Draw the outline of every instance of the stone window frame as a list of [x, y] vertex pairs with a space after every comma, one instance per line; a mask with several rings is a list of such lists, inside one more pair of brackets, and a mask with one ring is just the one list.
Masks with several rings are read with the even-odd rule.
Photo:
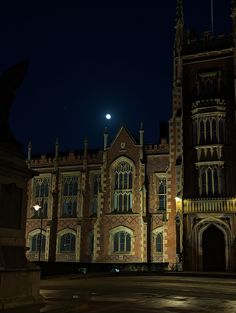
[[[77, 232], [74, 230], [70, 228], [65, 228], [61, 230], [57, 233], [57, 245], [56, 250], [57, 254], [76, 254], [77, 240], [78, 240], [77, 236]], [[65, 235], [67, 234], [71, 234], [75, 236], [75, 250], [73, 251], [61, 251], [61, 238]]]
[[[165, 172], [158, 172], [160, 173], [155, 173], [156, 179], [156, 188], [157, 194], [156, 203], [157, 211], [163, 212], [167, 212], [168, 204], [168, 199], [167, 194], [168, 196], [167, 183], [167, 173]], [[165, 190], [166, 192], [162, 194], [159, 193], [160, 183], [161, 180], [165, 180]], [[163, 209], [161, 209], [159, 203], [160, 205], [160, 195], [165, 195], [165, 208]]]
[[[125, 226], [117, 226], [109, 231], [109, 254], [112, 255], [134, 255], [135, 240], [134, 231], [131, 229]], [[125, 232], [129, 234], [131, 238], [131, 247], [130, 251], [125, 251], [123, 252], [119, 251], [115, 252], [114, 249], [114, 235], [120, 232]]]
[[[74, 171], [72, 172], [61, 172], [60, 179], [60, 186], [61, 186], [60, 190], [60, 194], [59, 199], [60, 199], [59, 204], [59, 214], [60, 218], [75, 218], [79, 216], [80, 216], [80, 210], [82, 206], [80, 194], [81, 188], [81, 172], [79, 171]], [[77, 195], [64, 195], [64, 180], [65, 178], [69, 178], [72, 177], [77, 177]], [[75, 212], [72, 213], [74, 214], [64, 214], [63, 211], [63, 206], [65, 198], [67, 199], [65, 200], [71, 201], [72, 205], [72, 211], [73, 209], [73, 202], [76, 201], [76, 205]]]
[[[152, 247], [153, 255], [158, 256], [162, 256], [163, 258], [164, 254], [165, 245], [164, 242], [165, 244], [165, 239], [164, 226], [160, 226], [156, 228], [152, 231]], [[162, 234], [162, 252], [158, 252], [157, 249], [157, 236], [160, 234]]]
[[32, 250], [32, 241], [33, 237], [42, 234], [45, 238], [45, 249], [42, 251], [41, 249], [41, 255], [45, 258], [47, 248], [48, 244], [48, 238], [47, 233], [46, 231], [42, 229], [42, 231], [38, 228], [37, 228], [28, 233], [27, 240], [27, 245], [29, 248], [29, 253], [37, 253], [40, 251], [36, 250]]
[[[134, 195], [134, 181], [136, 176], [135, 165], [133, 161], [129, 158], [124, 156], [122, 156], [118, 158], [111, 164], [109, 173], [110, 179], [111, 192], [110, 193], [110, 209], [111, 213], [124, 214], [128, 214], [133, 213]], [[128, 190], [131, 190], [132, 206], [131, 210], [124, 211], [123, 209], [122, 211], [116, 210], [114, 208], [114, 201], [115, 181], [115, 176], [114, 172], [115, 168], [122, 162], [125, 162], [129, 164], [131, 166], [132, 170], [132, 188]], [[126, 192], [125, 190], [124, 193]]]
[[[224, 191], [223, 170], [223, 166], [220, 166], [217, 164], [208, 165], [206, 161], [206, 163], [202, 162], [202, 164], [198, 169], [198, 174], [199, 194], [201, 196], [214, 196], [212, 197], [220, 196], [222, 195]], [[211, 181], [210, 183], [208, 182], [209, 178], [209, 172], [210, 174]], [[217, 178], [218, 180], [216, 184], [215, 180], [216, 176], [217, 174]], [[210, 186], [212, 190], [209, 190]], [[215, 190], [216, 187], [219, 190]], [[204, 193], [204, 189], [205, 187], [205, 191]], [[204, 179], [205, 181], [202, 180]]]
[[222, 79], [221, 81], [222, 75], [222, 71], [218, 69], [216, 70], [212, 69], [211, 71], [204, 72], [200, 72], [196, 73], [196, 88], [197, 96], [209, 96], [206, 92], [206, 90], [209, 90], [209, 86], [211, 86], [210, 90], [212, 94], [215, 93], [219, 93], [222, 87]]
[[212, 113], [211, 115], [199, 115], [193, 118], [193, 139], [194, 145], [205, 145], [224, 144], [226, 140], [226, 120], [225, 115], [220, 114], [216, 113]]
[[[52, 213], [51, 207], [52, 197], [51, 198], [52, 190], [52, 175], [48, 173], [40, 173], [39, 175], [34, 177], [32, 180], [31, 189], [32, 189], [32, 193], [31, 206], [30, 205], [31, 210], [30, 215], [32, 218], [36, 218], [41, 219], [40, 212], [36, 212], [34, 208], [34, 205], [39, 204], [40, 206], [43, 202], [43, 212], [42, 217], [43, 219], [47, 219], [51, 217]], [[48, 189], [47, 196], [44, 196], [46, 195], [36, 197], [36, 185], [37, 181], [41, 181], [43, 180], [48, 180]]]
[[[89, 174], [90, 193], [89, 202], [89, 211], [91, 216], [97, 215], [99, 203], [98, 204], [99, 198], [99, 193], [101, 192], [102, 188], [102, 184], [101, 182], [102, 178], [102, 174], [100, 170], [91, 170]], [[95, 183], [94, 179], [96, 176], [100, 176], [100, 182], [99, 180], [97, 181], [98, 185], [98, 189], [96, 194], [94, 191], [94, 183]]]

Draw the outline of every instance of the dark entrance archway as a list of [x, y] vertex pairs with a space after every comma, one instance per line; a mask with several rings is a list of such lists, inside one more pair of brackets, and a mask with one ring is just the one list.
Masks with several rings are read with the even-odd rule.
[[226, 269], [225, 254], [225, 240], [223, 232], [220, 229], [213, 225], [211, 225], [204, 231], [202, 239], [203, 264], [203, 270], [206, 271], [225, 271]]

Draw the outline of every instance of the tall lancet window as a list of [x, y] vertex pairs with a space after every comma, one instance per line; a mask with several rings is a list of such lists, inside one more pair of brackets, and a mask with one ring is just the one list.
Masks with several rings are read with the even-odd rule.
[[113, 211], [119, 213], [127, 213], [132, 211], [132, 193], [133, 175], [133, 171], [132, 167], [128, 162], [122, 161], [114, 168], [114, 181], [113, 202]]
[[208, 168], [207, 173], [208, 188], [208, 195], [212, 195], [213, 194], [212, 190], [213, 192], [212, 187], [213, 187], [212, 182], [212, 169], [210, 168]]
[[212, 121], [212, 141], [213, 143], [217, 143], [217, 134], [216, 121], [214, 118]]
[[205, 196], [206, 194], [206, 173], [204, 169], [203, 170], [202, 175], [201, 179], [202, 177], [202, 195]]
[[167, 202], [167, 195], [166, 182], [166, 178], [159, 178], [158, 196], [159, 200], [159, 210], [166, 210]]
[[215, 196], [219, 194], [219, 188], [218, 184], [219, 186], [218, 181], [218, 172], [216, 167], [214, 170], [214, 176], [213, 174], [214, 178], [214, 194]]
[[48, 214], [49, 191], [50, 185], [50, 181], [49, 177], [39, 177], [35, 178], [34, 179], [34, 201], [33, 205], [37, 204], [41, 206], [42, 207], [40, 210], [36, 211], [34, 209], [34, 217], [37, 218], [41, 217], [46, 218]]
[[61, 213], [62, 217], [74, 217], [76, 216], [77, 208], [77, 204], [78, 198], [77, 200], [78, 194], [78, 176], [63, 176], [63, 186], [62, 205], [62, 211]]
[[211, 135], [210, 126], [210, 122], [208, 119], [206, 122], [206, 143], [210, 143], [211, 141]]
[[199, 143], [202, 144], [205, 142], [205, 136], [204, 123], [202, 120], [200, 123], [200, 138]]

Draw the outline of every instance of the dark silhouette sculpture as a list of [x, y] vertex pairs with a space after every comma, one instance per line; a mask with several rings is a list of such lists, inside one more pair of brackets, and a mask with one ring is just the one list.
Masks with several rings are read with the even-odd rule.
[[18, 90], [22, 83], [26, 73], [28, 65], [28, 61], [24, 61], [12, 67], [3, 72], [0, 77], [0, 142], [5, 143], [10, 143], [21, 147], [20, 143], [16, 140], [10, 129], [9, 124], [9, 116], [12, 104], [14, 100], [17, 89]]

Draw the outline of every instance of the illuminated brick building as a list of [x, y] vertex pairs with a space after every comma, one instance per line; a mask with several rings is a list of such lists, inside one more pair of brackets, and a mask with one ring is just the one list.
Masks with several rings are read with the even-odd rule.
[[[108, 134], [104, 133], [104, 150], [90, 154], [87, 149], [87, 142], [85, 141], [83, 154], [71, 153], [59, 157], [57, 144], [55, 156], [41, 156], [30, 161], [31, 168], [36, 170], [41, 174], [33, 179], [30, 187], [30, 191], [27, 227], [27, 245], [31, 248], [28, 253], [28, 258], [38, 260], [38, 255], [40, 232], [40, 222], [33, 207], [37, 202], [43, 206], [43, 215], [42, 226], [43, 232], [42, 251], [40, 255], [40, 260], [95, 262], [132, 262], [162, 261], [169, 258], [169, 252], [167, 246], [163, 246], [163, 241], [169, 242], [167, 238], [168, 224], [166, 223], [167, 203], [168, 144], [165, 140], [159, 145], [143, 146], [143, 130], [140, 128], [140, 139], [137, 143], [123, 126], [111, 145], [107, 147]], [[147, 202], [151, 204], [147, 211]], [[151, 191], [147, 194], [147, 189]]]
[[[39, 172], [39, 176], [34, 178], [29, 186], [29, 197], [26, 241], [29, 248], [28, 257], [32, 260], [37, 260], [39, 256], [40, 221], [42, 223], [41, 260], [110, 263], [124, 263], [169, 262], [170, 266], [192, 270], [236, 270], [236, 246], [235, 242], [236, 222], [236, 123], [235, 119], [236, 53], [235, 43], [236, 33], [236, 1], [232, 2], [233, 35], [215, 37], [209, 32], [205, 32], [202, 38], [198, 39], [184, 29], [183, 7], [182, 1], [178, 0], [176, 15], [176, 32], [174, 48], [173, 99], [173, 112], [169, 122], [169, 143], [162, 138], [160, 145], [144, 145], [144, 130], [140, 127], [138, 143], [123, 126], [111, 144], [108, 144], [108, 133], [104, 133], [104, 148], [91, 154], [85, 140], [83, 152], [60, 155], [58, 143], [55, 148], [55, 155], [31, 157], [31, 150], [29, 146], [28, 161], [29, 167]], [[43, 206], [43, 220], [37, 218], [33, 205], [37, 202]]]

